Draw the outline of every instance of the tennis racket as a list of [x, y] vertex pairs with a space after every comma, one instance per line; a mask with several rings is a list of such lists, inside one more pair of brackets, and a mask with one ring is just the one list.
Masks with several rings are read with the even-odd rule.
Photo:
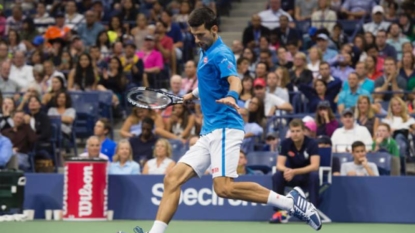
[[183, 104], [184, 102], [183, 98], [163, 91], [162, 90], [154, 89], [146, 87], [137, 87], [139, 88], [134, 88], [128, 91], [127, 98], [128, 102], [134, 106], [141, 108], [150, 109], [163, 109], [169, 106], [179, 104]]

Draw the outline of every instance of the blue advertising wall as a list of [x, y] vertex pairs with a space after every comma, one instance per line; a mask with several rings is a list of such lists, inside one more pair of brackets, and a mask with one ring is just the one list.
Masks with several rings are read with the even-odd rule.
[[[321, 202], [319, 208], [323, 212], [335, 222], [373, 222], [396, 223], [415, 223], [415, 177], [333, 177], [332, 185], [321, 195]], [[194, 179], [183, 186], [179, 208], [174, 219], [179, 220], [267, 221], [273, 213], [272, 208], [264, 205], [234, 200], [227, 200], [217, 197], [212, 188], [211, 176], [206, 176], [200, 179]], [[150, 220], [154, 219], [163, 189], [163, 176], [120, 176], [110, 175], [109, 180], [109, 196], [108, 209], [114, 210], [114, 219], [133, 219]], [[62, 209], [63, 175], [57, 174], [26, 174], [27, 178], [25, 197], [25, 209], [35, 209], [37, 218], [44, 218], [44, 209]], [[266, 187], [271, 187], [271, 176], [245, 176], [237, 179], [237, 181], [251, 181], [256, 182]]]

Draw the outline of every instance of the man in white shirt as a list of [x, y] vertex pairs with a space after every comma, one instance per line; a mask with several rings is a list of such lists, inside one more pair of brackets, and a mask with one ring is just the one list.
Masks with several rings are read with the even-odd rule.
[[110, 159], [106, 155], [101, 153], [101, 143], [98, 137], [96, 136], [93, 136], [89, 137], [86, 144], [87, 144], [87, 152], [85, 152], [79, 155], [79, 157], [84, 158], [98, 158], [103, 159], [108, 161]]
[[40, 33], [44, 33], [49, 25], [51, 25], [55, 24], [55, 19], [53, 18], [47, 13], [45, 4], [43, 2], [39, 2], [38, 1], [36, 10], [36, 14], [34, 17], [34, 23], [37, 24], [42, 24], [42, 26], [38, 26], [37, 29], [39, 32]]
[[260, 16], [262, 25], [272, 30], [280, 26], [279, 21], [280, 15], [286, 15], [291, 23], [293, 20], [290, 14], [281, 9], [281, 0], [269, 0], [269, 3], [270, 9], [266, 10], [260, 12], [259, 15]]
[[[261, 78], [256, 78], [253, 84], [254, 86], [254, 93], [256, 98], [263, 100], [264, 104], [264, 114], [267, 116], [272, 116], [276, 115], [277, 111], [275, 110], [280, 110], [284, 111], [291, 112], [293, 109], [292, 105], [288, 102], [285, 101], [279, 97], [275, 95], [266, 92], [266, 84], [265, 80]], [[244, 108], [248, 108], [249, 104], [250, 104], [250, 100], [247, 100]]]
[[332, 143], [333, 152], [350, 152], [352, 144], [356, 141], [362, 141], [365, 146], [367, 151], [371, 150], [372, 145], [373, 141], [372, 137], [369, 131], [366, 127], [360, 125], [355, 122], [354, 115], [353, 111], [351, 109], [347, 109], [342, 112], [341, 121], [343, 123], [343, 127], [336, 129], [331, 137]]
[[378, 168], [377, 168], [376, 164], [367, 161], [366, 154], [366, 147], [364, 143], [360, 141], [355, 141], [351, 146], [352, 150], [352, 154], [354, 158], [354, 162], [347, 162], [342, 164], [341, 167], [341, 171], [340, 169], [341, 176], [379, 176]]
[[33, 67], [29, 65], [26, 65], [25, 57], [24, 53], [20, 51], [16, 51], [14, 54], [13, 60], [13, 64], [11, 68], [10, 75], [10, 79], [17, 83], [20, 89], [26, 89], [30, 83], [34, 82], [33, 71]]
[[373, 21], [369, 23], [366, 23], [363, 27], [365, 32], [370, 32], [374, 35], [376, 35], [378, 31], [382, 29], [383, 30], [387, 31], [390, 25], [390, 23], [386, 21], [384, 21], [384, 10], [382, 6], [375, 6], [372, 10], [372, 19]]
[[79, 23], [84, 23], [84, 16], [81, 14], [77, 13], [76, 1], [72, 0], [71, 1], [67, 1], [66, 3], [65, 12], [66, 10], [65, 19], [65, 25], [71, 29], [76, 29]]

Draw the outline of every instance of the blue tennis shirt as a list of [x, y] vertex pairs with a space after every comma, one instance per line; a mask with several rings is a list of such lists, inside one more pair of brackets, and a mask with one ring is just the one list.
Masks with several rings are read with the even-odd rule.
[[244, 130], [244, 124], [242, 119], [238, 112], [232, 107], [222, 104], [216, 103], [216, 100], [226, 97], [230, 87], [230, 85], [227, 79], [230, 76], [238, 76], [236, 69], [236, 65], [235, 58], [232, 52], [223, 42], [220, 37], [219, 37], [210, 48], [206, 51], [201, 50], [197, 73], [198, 81], [199, 94], [203, 116], [203, 124], [201, 132], [201, 135], [205, 135], [217, 129], [230, 128]]

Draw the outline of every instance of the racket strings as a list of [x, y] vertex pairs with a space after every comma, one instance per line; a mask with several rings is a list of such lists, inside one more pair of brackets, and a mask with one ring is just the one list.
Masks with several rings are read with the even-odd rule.
[[136, 104], [140, 105], [144, 107], [161, 107], [169, 105], [171, 103], [171, 99], [164, 95], [163, 94], [151, 91], [142, 90], [135, 93], [131, 97], [136, 103]]

